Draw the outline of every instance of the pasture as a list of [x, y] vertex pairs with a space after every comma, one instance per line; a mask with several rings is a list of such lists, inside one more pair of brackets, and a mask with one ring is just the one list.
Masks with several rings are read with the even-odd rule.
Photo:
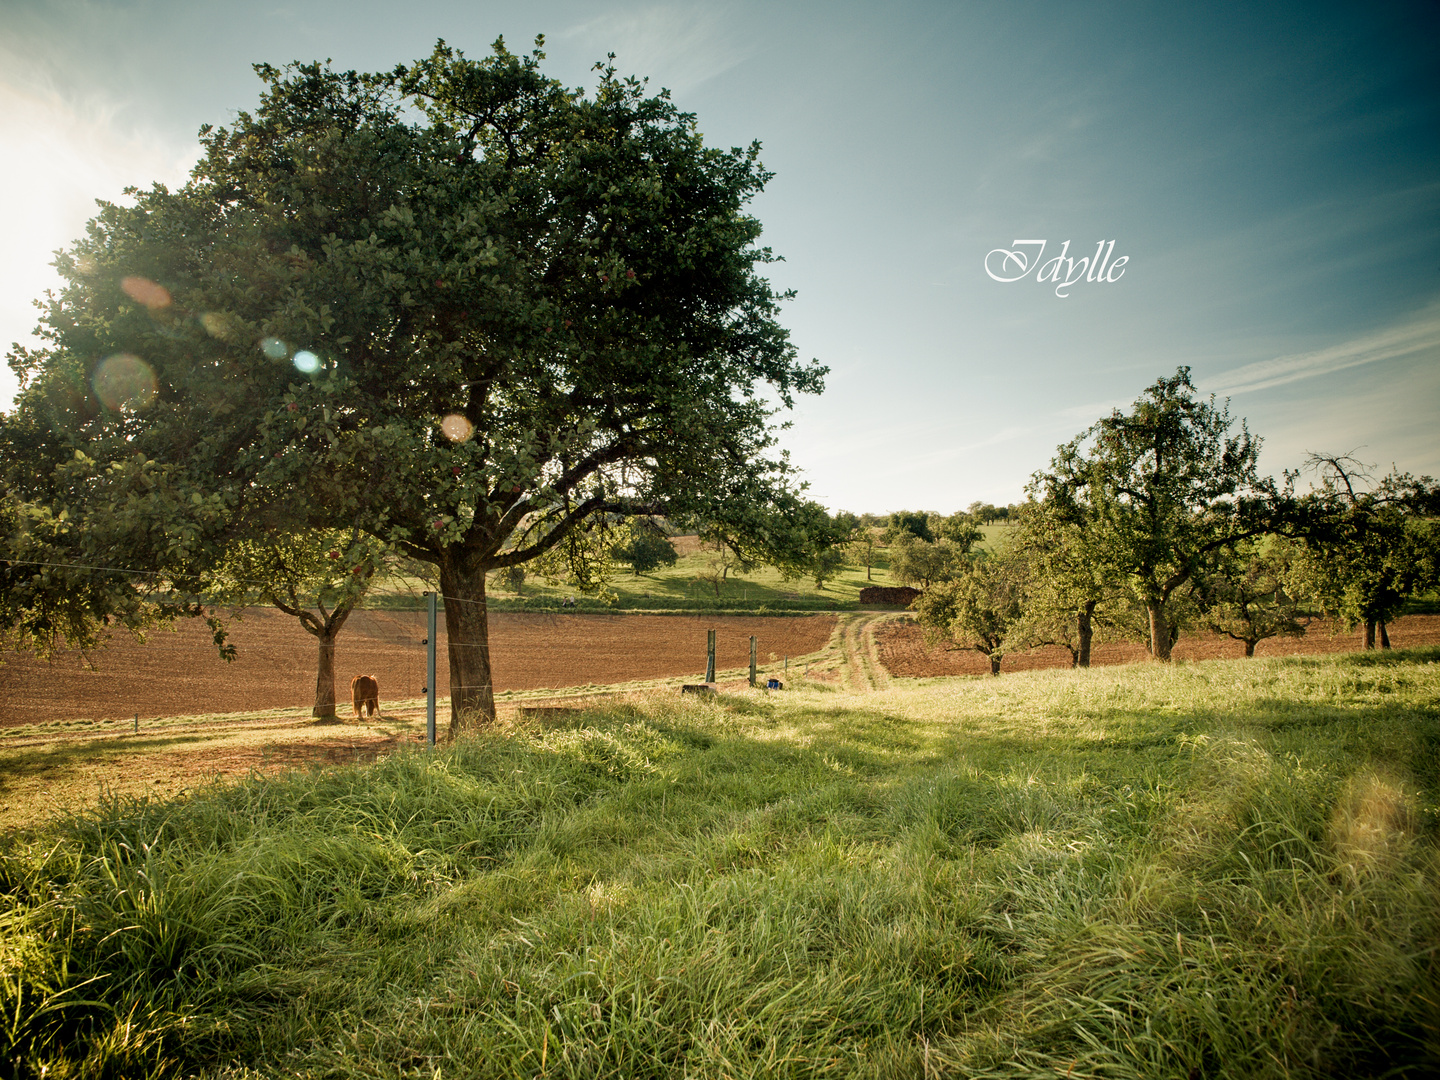
[[842, 679], [773, 693], [738, 688], [704, 701], [654, 689], [598, 700], [562, 728], [513, 723], [439, 752], [402, 748], [374, 762], [206, 784], [171, 799], [114, 796], [95, 809], [8, 836], [0, 856], [5, 925], [0, 1044], [19, 1075], [733, 1077], [743, 1076], [1428, 1077], [1440, 1062], [1440, 855], [1440, 650], [1022, 672], [999, 679], [878, 680], [841, 633]]

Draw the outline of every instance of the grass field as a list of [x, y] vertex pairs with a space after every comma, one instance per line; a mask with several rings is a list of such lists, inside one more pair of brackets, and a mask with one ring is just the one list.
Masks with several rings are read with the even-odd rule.
[[14, 1074], [41, 1076], [585, 1077], [686, 1076], [1304, 1077], [1431, 1076], [1440, 1064], [1440, 649], [1411, 652], [1022, 673], [995, 680], [897, 681], [870, 691], [735, 692], [709, 702], [653, 692], [619, 700], [556, 730], [511, 729], [436, 752], [403, 751], [372, 764], [215, 784], [174, 800], [125, 799], [5, 840], [0, 856], [0, 1058]]
[[[551, 584], [536, 576], [526, 578], [519, 596], [493, 579], [488, 583], [488, 601], [493, 610], [555, 610], [572, 601], [576, 610], [728, 610], [771, 614], [785, 611], [852, 610], [858, 606], [859, 591], [867, 585], [894, 585], [889, 573], [888, 549], [877, 544], [873, 550], [873, 565], [867, 570], [862, 553], [851, 547], [848, 564], [821, 589], [810, 579], [786, 580], [776, 568], [764, 565], [747, 572], [732, 572], [719, 591], [699, 577], [710, 571], [714, 553], [703, 548], [692, 535], [672, 538], [681, 557], [677, 563], [640, 576], [618, 565], [608, 582], [609, 597], [587, 597], [565, 584]], [[428, 586], [416, 578], [396, 578], [380, 582], [365, 601], [370, 608], [419, 606], [421, 594]], [[984, 537], [979, 548], [993, 547], [1005, 534], [1006, 526], [983, 526]]]

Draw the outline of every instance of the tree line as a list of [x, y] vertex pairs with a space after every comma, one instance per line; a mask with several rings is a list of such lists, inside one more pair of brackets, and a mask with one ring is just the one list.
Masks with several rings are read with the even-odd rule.
[[[1066, 647], [1075, 666], [1088, 666], [1096, 635], [1144, 641], [1154, 659], [1167, 661], [1183, 628], [1205, 629], [1243, 642], [1247, 657], [1267, 637], [1302, 634], [1313, 612], [1364, 628], [1366, 648], [1389, 647], [1387, 626], [1415, 595], [1440, 586], [1440, 484], [1394, 470], [1377, 480], [1352, 454], [1312, 454], [1303, 468], [1275, 480], [1257, 472], [1261, 440], [1231, 418], [1227, 404], [1198, 396], [1186, 367], [1150, 386], [1129, 411], [1116, 410], [1058, 449], [1049, 469], [1033, 475], [1024, 504], [1012, 508], [1004, 540], [992, 551], [974, 551], [965, 515], [925, 518], [929, 536], [900, 514], [889, 523], [899, 541], [891, 573], [925, 590], [913, 606], [930, 642], [984, 653], [998, 675], [1004, 654], [1047, 645]], [[1308, 471], [1312, 489], [1297, 495], [1296, 482]]]

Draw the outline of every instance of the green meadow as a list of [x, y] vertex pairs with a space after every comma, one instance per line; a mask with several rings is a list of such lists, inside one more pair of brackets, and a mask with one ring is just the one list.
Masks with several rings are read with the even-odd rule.
[[[487, 605], [494, 611], [539, 611], [572, 610], [594, 612], [621, 610], [678, 611], [726, 611], [738, 613], [779, 614], [789, 611], [854, 610], [859, 607], [859, 591], [868, 585], [889, 586], [897, 584], [889, 573], [889, 549], [876, 542], [867, 568], [863, 546], [850, 546], [846, 563], [821, 589], [809, 578], [787, 579], [773, 566], [759, 565], [747, 571], [732, 570], [718, 589], [701, 577], [713, 572], [715, 552], [698, 548], [694, 537], [676, 537], [677, 546], [684, 552], [675, 565], [637, 575], [623, 565], [614, 566], [603, 596], [585, 596], [571, 585], [549, 582], [533, 574], [525, 578], [518, 594], [493, 575], [487, 585]], [[396, 575], [378, 582], [364, 602], [368, 608], [411, 608], [421, 606], [420, 594], [430, 587], [417, 578]], [[992, 549], [1006, 535], [1006, 525], [981, 526], [984, 537], [975, 549]]]
[[1129, 1078], [1422, 1077], [1440, 1070], [1440, 649], [1400, 653], [1047, 671], [988, 679], [894, 681], [887, 690], [852, 695], [815, 686], [696, 699], [656, 691], [578, 715], [567, 728], [499, 731], [437, 751], [402, 752], [373, 764], [206, 786], [173, 800], [121, 799], [0, 841], [0, 1070], [22, 1077], [1062, 1077]]

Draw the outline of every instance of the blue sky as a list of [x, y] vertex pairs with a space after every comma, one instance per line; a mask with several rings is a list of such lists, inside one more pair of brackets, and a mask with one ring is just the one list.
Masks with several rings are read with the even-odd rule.
[[[1307, 451], [1351, 451], [1380, 466], [1440, 475], [1440, 7], [1433, 4], [751, 3], [264, 2], [0, 0], [0, 150], [10, 167], [0, 177], [0, 343], [26, 339], [35, 319], [30, 303], [49, 283], [48, 254], [80, 234], [97, 198], [117, 199], [124, 185], [184, 181], [201, 123], [224, 123], [258, 99], [251, 63], [332, 58], [337, 67], [380, 70], [427, 54], [438, 36], [477, 56], [500, 34], [518, 51], [545, 33], [548, 71], [571, 85], [591, 84], [590, 64], [614, 51], [617, 67], [668, 87], [714, 145], [761, 143], [775, 179], [753, 207], [782, 263], [771, 268], [773, 283], [799, 293], [782, 315], [802, 356], [831, 366], [826, 394], [801, 402], [783, 439], [819, 499], [835, 510], [956, 509], [976, 500], [1011, 502], [1063, 442], [1183, 363], [1266, 440], [1261, 466], [1272, 473], [1300, 464]], [[1098, 241], [1113, 241], [1110, 283], [1079, 282], [1059, 298], [1052, 283], [992, 281], [985, 255], [1023, 238], [1047, 241], [1043, 259], [1093, 255]], [[0, 379], [0, 408], [15, 390], [7, 372]]]

